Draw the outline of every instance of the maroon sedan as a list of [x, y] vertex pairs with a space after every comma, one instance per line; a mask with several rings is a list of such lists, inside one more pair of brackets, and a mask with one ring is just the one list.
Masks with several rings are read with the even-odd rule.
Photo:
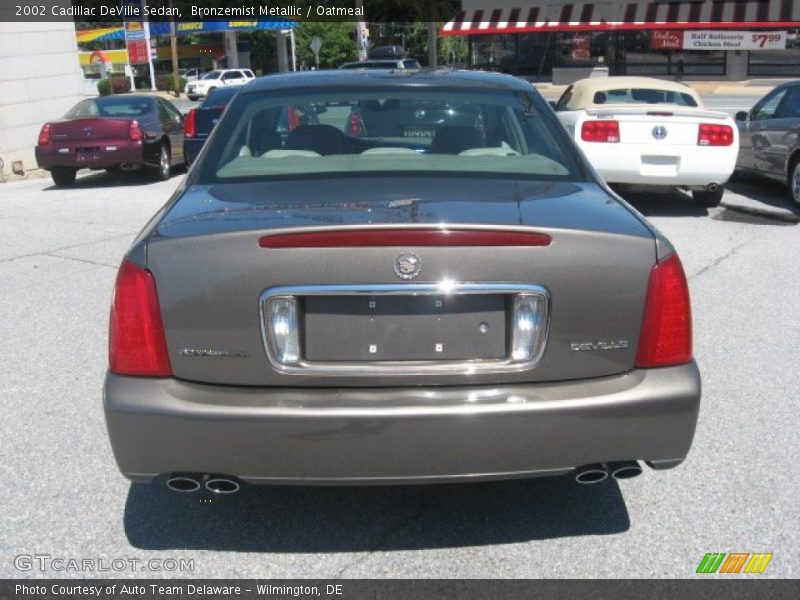
[[43, 124], [35, 152], [39, 168], [49, 170], [56, 185], [67, 186], [73, 184], [78, 168], [105, 169], [114, 172], [147, 168], [157, 180], [168, 180], [171, 166], [184, 163], [183, 148], [183, 117], [174, 105], [162, 98], [139, 95], [125, 95], [83, 100], [70, 109], [62, 119]]

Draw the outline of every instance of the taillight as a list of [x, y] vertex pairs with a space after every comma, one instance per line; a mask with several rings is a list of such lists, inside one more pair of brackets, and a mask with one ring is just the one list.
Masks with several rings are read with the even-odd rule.
[[703, 146], [729, 146], [733, 144], [733, 128], [727, 125], [709, 124], [704, 123], [699, 125], [698, 140], [698, 145]]
[[583, 122], [581, 130], [581, 140], [589, 142], [595, 142], [616, 143], [620, 142], [620, 137], [619, 122], [615, 120], [591, 120]]
[[151, 272], [128, 261], [123, 261], [117, 276], [110, 318], [109, 345], [109, 368], [113, 373], [124, 375], [166, 377], [172, 374], [158, 300], [155, 280]]
[[688, 363], [692, 358], [692, 334], [690, 302], [687, 281], [680, 261], [677, 254], [673, 254], [654, 266], [650, 275], [643, 320], [636, 361], [636, 366], [640, 368], [660, 367]]
[[297, 110], [291, 105], [287, 107], [287, 130], [291, 132], [300, 125], [300, 118]]
[[431, 247], [484, 246], [519, 246], [542, 247], [549, 246], [552, 240], [548, 234], [535, 232], [508, 230], [493, 230], [433, 228], [429, 229], [348, 229], [340, 230], [267, 235], [260, 238], [259, 247], [274, 249], [302, 248], [359, 247], [380, 247], [403, 246]]
[[188, 114], [184, 122], [184, 136], [187, 138], [191, 138], [195, 137], [196, 133], [196, 109], [191, 109]]
[[129, 129], [129, 139], [132, 141], [141, 141], [143, 137], [141, 129], [137, 121], [133, 120], [130, 124]]
[[351, 137], [359, 137], [363, 136], [365, 132], [362, 118], [360, 114], [356, 113], [350, 113], [348, 120], [347, 131], [347, 135]]
[[38, 145], [48, 145], [50, 142], [50, 124], [44, 124], [41, 129], [38, 139]]

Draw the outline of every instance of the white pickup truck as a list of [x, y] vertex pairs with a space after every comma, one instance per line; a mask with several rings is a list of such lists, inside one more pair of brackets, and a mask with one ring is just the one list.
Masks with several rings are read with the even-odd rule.
[[734, 171], [739, 147], [739, 135], [734, 120], [726, 114], [705, 110], [696, 92], [687, 86], [657, 79], [640, 77], [585, 78], [570, 86], [554, 106], [560, 120], [601, 176], [609, 183], [682, 187], [691, 190], [696, 203], [706, 207], [717, 206], [721, 200], [724, 186]]

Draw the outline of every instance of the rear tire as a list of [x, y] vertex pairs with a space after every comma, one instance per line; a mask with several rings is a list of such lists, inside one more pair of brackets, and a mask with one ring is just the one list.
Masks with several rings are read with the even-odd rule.
[[152, 175], [154, 180], [159, 181], [166, 181], [170, 179], [171, 159], [169, 148], [165, 144], [160, 145], [159, 160], [158, 166], [152, 169]]
[[67, 187], [72, 185], [75, 181], [77, 169], [65, 167], [55, 167], [51, 169], [51, 176], [56, 186], [61, 187]]
[[792, 163], [790, 170], [790, 174], [788, 184], [789, 184], [790, 200], [795, 207], [800, 207], [800, 157], [796, 157]]
[[692, 194], [694, 202], [700, 206], [707, 208], [711, 208], [719, 206], [723, 196], [724, 188], [720, 187], [718, 190], [713, 192], [709, 191], [693, 191]]

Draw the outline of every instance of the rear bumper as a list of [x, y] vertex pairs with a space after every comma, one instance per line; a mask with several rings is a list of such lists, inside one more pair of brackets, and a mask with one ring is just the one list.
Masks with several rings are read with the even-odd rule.
[[89, 140], [84, 142], [55, 143], [44, 146], [37, 146], [35, 150], [36, 158], [39, 168], [48, 169], [55, 167], [64, 167], [97, 169], [115, 166], [123, 163], [138, 164], [144, 164], [144, 146], [141, 141], [135, 142], [128, 140]]
[[623, 375], [575, 382], [484, 387], [372, 388], [249, 388], [195, 384], [173, 379], [153, 379], [107, 375], [104, 392], [105, 413], [114, 454], [122, 474], [135, 481], [146, 482], [161, 474], [179, 472], [230, 474], [250, 483], [348, 484], [371, 483], [412, 483], [564, 474], [584, 464], [633, 459], [651, 461], [658, 467], [675, 466], [687, 455], [694, 435], [700, 400], [700, 375], [694, 362], [683, 366], [629, 372]]
[[705, 187], [713, 183], [724, 185], [729, 179], [734, 171], [738, 150], [738, 144], [727, 147], [650, 146], [637, 144], [611, 144], [578, 142], [587, 157], [607, 183], [677, 186]]

